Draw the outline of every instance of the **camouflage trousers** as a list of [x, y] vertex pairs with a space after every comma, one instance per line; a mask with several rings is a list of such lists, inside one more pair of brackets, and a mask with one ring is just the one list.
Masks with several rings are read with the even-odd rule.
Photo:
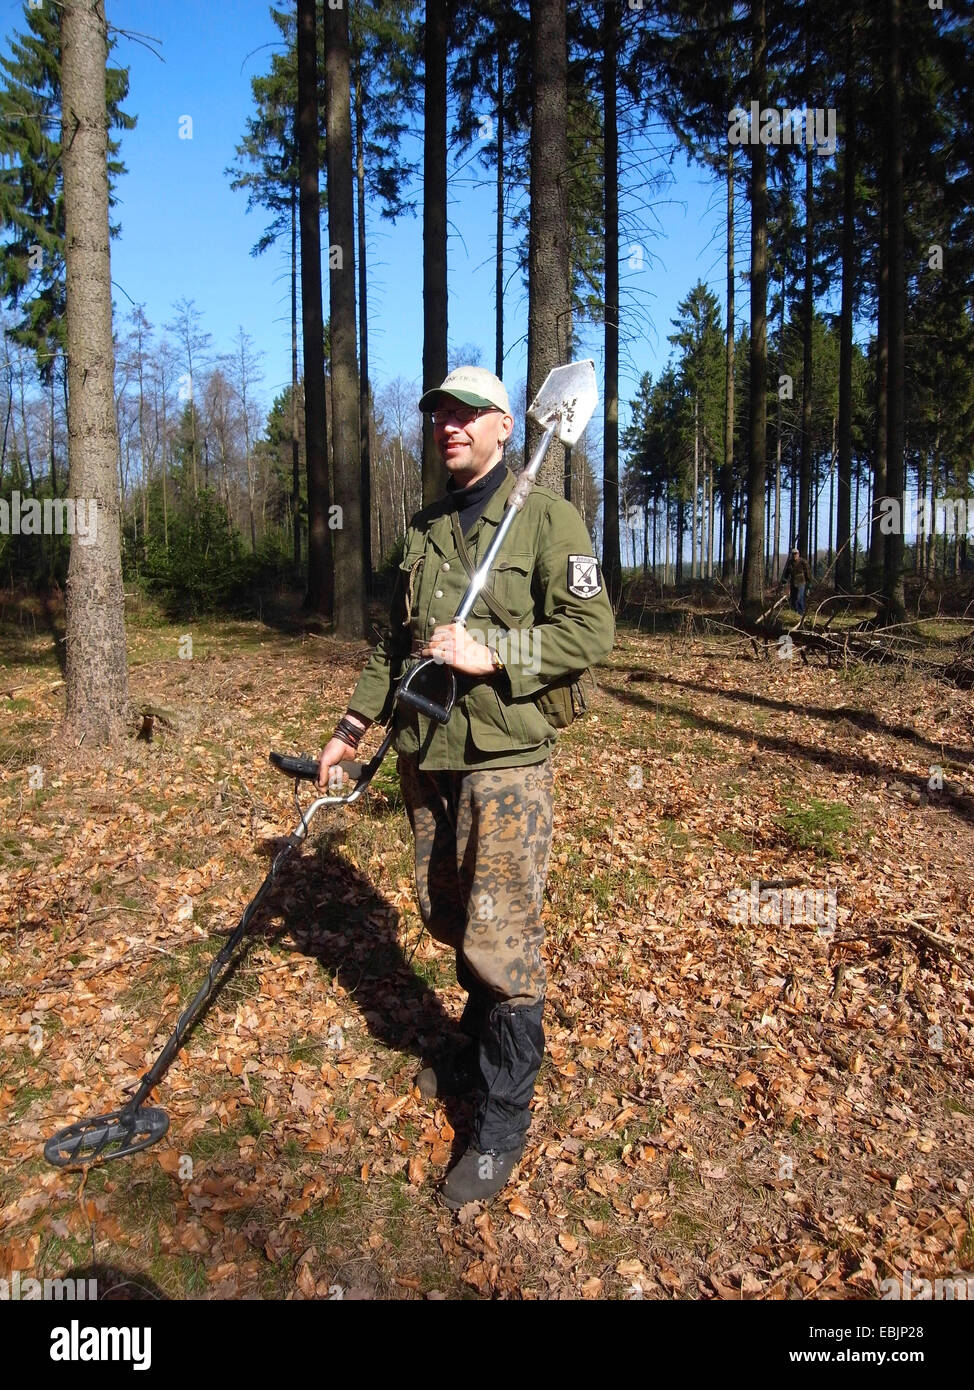
[[544, 997], [546, 978], [542, 954], [543, 933], [541, 914], [551, 844], [553, 772], [549, 761], [527, 766], [463, 771], [423, 772], [414, 757], [399, 754], [398, 767], [405, 804], [415, 840], [415, 883], [422, 918], [434, 938], [457, 952], [458, 978], [473, 976], [493, 993], [497, 1002], [532, 1004]]

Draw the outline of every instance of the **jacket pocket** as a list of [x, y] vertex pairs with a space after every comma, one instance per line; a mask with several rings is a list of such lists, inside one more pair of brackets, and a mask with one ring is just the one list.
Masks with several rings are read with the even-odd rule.
[[480, 681], [471, 687], [464, 701], [473, 744], [483, 752], [513, 751], [517, 752], [536, 748], [546, 741], [553, 740], [555, 732], [545, 719], [533, 700], [509, 701], [502, 698], [493, 681]]
[[[509, 552], [503, 549], [495, 562], [488, 577], [488, 585], [499, 602], [523, 626], [533, 626], [534, 616], [534, 607], [531, 589], [531, 578], [536, 558], [532, 552]], [[472, 616], [499, 626], [497, 615], [492, 614], [482, 592], [472, 608]]]

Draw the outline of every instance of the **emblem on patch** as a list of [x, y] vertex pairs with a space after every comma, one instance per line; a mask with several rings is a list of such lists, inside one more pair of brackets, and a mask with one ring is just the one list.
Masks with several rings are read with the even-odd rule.
[[568, 555], [568, 574], [567, 579], [569, 591], [580, 598], [590, 598], [598, 595], [603, 590], [597, 559], [591, 556], [577, 555]]

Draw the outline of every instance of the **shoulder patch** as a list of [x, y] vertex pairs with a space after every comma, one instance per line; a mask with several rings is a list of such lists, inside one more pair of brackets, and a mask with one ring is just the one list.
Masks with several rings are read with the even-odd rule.
[[594, 556], [578, 555], [573, 554], [568, 556], [567, 586], [570, 592], [581, 598], [591, 598], [597, 596], [602, 590], [601, 576], [597, 560]]

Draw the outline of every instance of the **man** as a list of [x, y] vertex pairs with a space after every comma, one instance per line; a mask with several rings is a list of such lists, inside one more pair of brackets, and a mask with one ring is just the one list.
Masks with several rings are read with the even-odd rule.
[[806, 590], [811, 580], [811, 573], [807, 562], [801, 557], [799, 548], [795, 547], [792, 552], [782, 575], [782, 586], [790, 580], [790, 607], [801, 616], [804, 616]]
[[[490, 1198], [505, 1186], [523, 1152], [530, 1104], [545, 1045], [542, 1023], [546, 978], [542, 955], [541, 914], [552, 832], [552, 772], [549, 759], [557, 733], [540, 708], [537, 698], [608, 655], [614, 638], [613, 615], [585, 526], [573, 506], [546, 488], [534, 487], [502, 546], [486, 586], [464, 626], [451, 620], [501, 520], [515, 479], [502, 457], [514, 424], [506, 390], [498, 378], [480, 367], [460, 367], [421, 398], [419, 409], [432, 415], [436, 446], [450, 477], [445, 496], [414, 516], [407, 531], [391, 611], [392, 629], [373, 651], [333, 737], [321, 755], [319, 781], [354, 748], [369, 723], [388, 719], [397, 680], [410, 657], [431, 657], [453, 669], [458, 697], [448, 724], [441, 725], [405, 706], [396, 707], [398, 770], [415, 844], [415, 878], [421, 914], [433, 938], [455, 949], [457, 980], [469, 994], [459, 1026], [471, 1041], [460, 1055], [420, 1072], [417, 1083], [423, 1096], [479, 1092], [471, 1145], [446, 1177], [441, 1196], [450, 1208]], [[444, 691], [422, 691], [442, 702]]]

